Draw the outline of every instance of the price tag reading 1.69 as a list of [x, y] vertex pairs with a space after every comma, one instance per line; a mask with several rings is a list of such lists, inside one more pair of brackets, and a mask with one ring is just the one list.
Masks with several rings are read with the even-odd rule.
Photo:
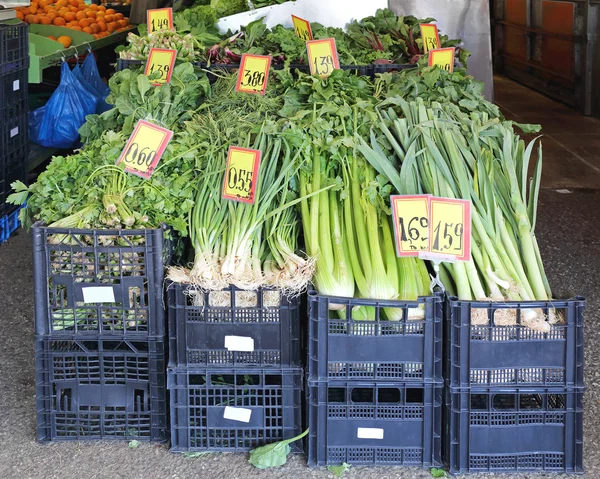
[[423, 45], [423, 49], [425, 53], [429, 52], [431, 50], [437, 49], [441, 48], [437, 26], [434, 24], [420, 24], [420, 28]]
[[160, 9], [152, 9], [147, 11], [147, 29], [149, 35], [153, 33], [161, 30], [174, 29], [173, 20], [173, 15], [172, 8], [164, 8]]
[[307, 41], [307, 47], [308, 57], [310, 64], [311, 75], [318, 75], [322, 77], [327, 77], [336, 69], [340, 68], [335, 39], [332, 38], [328, 39]]
[[125, 171], [132, 173], [147, 179], [151, 177], [160, 159], [173, 135], [172, 131], [158, 126], [141, 119], [136, 125], [133, 132], [123, 150], [116, 164], [123, 162], [125, 163]]
[[144, 74], [147, 76], [160, 71], [160, 77], [153, 80], [153, 84], [156, 86], [170, 82], [171, 77], [177, 54], [176, 50], [152, 48], [150, 51]]
[[429, 222], [429, 207], [430, 195], [392, 195], [390, 198], [391, 202], [396, 242], [397, 257], [405, 257], [416, 256], [421, 252], [428, 252], [430, 247]]
[[236, 91], [264, 95], [266, 91], [271, 61], [271, 57], [267, 56], [247, 54], [243, 54], [241, 60], [236, 88]]
[[254, 204], [255, 199], [255, 195], [258, 178], [258, 173], [261, 156], [261, 152], [257, 150], [231, 146], [229, 149], [222, 194], [222, 198]]
[[442, 69], [447, 71], [451, 73], [453, 72], [455, 52], [455, 47], [450, 47], [452, 48], [447, 48], [432, 50], [429, 51], [429, 60], [428, 65], [431, 66], [437, 65]]
[[466, 200], [432, 197], [430, 200], [430, 227], [431, 247], [430, 252], [434, 254], [453, 256], [460, 261], [469, 261], [471, 258], [471, 202]]
[[292, 15], [292, 19], [295, 31], [297, 36], [301, 39], [305, 41], [313, 40], [313, 36], [310, 24], [308, 21], [296, 16]]

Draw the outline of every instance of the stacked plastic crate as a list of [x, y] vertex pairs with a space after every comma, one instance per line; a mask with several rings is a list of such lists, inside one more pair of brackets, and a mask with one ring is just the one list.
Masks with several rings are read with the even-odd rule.
[[[310, 292], [309, 297], [309, 324], [307, 401], [309, 434], [308, 445], [308, 462], [310, 466], [338, 465], [344, 463], [359, 465], [399, 465], [429, 467], [441, 465], [442, 393], [442, 300], [440, 296], [423, 297], [415, 301], [385, 301], [329, 297]], [[389, 317], [401, 319], [390, 322]]]
[[[300, 362], [299, 317], [299, 298], [288, 298], [275, 290], [243, 291], [232, 286], [222, 291], [201, 292], [188, 285], [172, 283], [168, 285], [169, 349], [168, 387], [170, 394], [171, 432], [171, 451], [178, 452], [216, 451], [238, 452], [251, 450], [259, 446], [294, 437], [301, 433], [301, 408], [303, 373]], [[298, 451], [301, 445], [297, 442], [290, 446]]]
[[28, 28], [26, 23], [0, 23], [0, 243], [4, 242], [19, 226], [18, 217], [18, 212], [15, 207], [6, 203], [6, 199], [11, 191], [11, 183], [18, 180], [23, 182], [27, 180], [28, 132], [27, 124], [28, 104], [28, 68], [29, 64], [28, 43]]
[[[582, 297], [567, 301], [512, 303], [492, 303], [465, 301], [450, 298], [447, 302], [447, 320], [445, 377], [446, 381], [444, 459], [452, 473], [491, 472], [582, 472], [583, 443], [583, 313], [586, 303]], [[543, 316], [551, 321], [535, 325], [533, 329], [525, 325], [532, 315]]]
[[133, 439], [151, 441], [167, 440], [165, 338], [165, 318], [162, 293], [164, 264], [169, 259], [163, 241], [164, 230], [84, 230], [49, 228], [36, 225], [33, 229], [34, 252], [36, 385], [37, 407], [37, 435], [39, 441], [107, 439]]

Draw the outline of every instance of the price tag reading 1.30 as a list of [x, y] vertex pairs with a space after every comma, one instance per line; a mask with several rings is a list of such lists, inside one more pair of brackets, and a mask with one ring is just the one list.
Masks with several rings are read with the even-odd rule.
[[437, 65], [442, 69], [447, 71], [451, 73], [453, 72], [455, 52], [455, 48], [453, 47], [451, 48], [447, 48], [432, 50], [430, 50], [429, 55], [429, 66]]
[[264, 95], [266, 91], [271, 61], [271, 57], [267, 56], [247, 54], [243, 54], [241, 60], [236, 88], [238, 92], [255, 93]]
[[390, 197], [394, 224], [394, 229], [396, 241], [397, 257], [417, 256], [421, 252], [428, 252], [430, 247], [429, 234], [429, 207], [430, 195], [394, 195]]
[[307, 49], [310, 66], [311, 74], [326, 77], [330, 75], [334, 69], [339, 69], [340, 67], [335, 41], [335, 39], [332, 38], [328, 39], [307, 41]]
[[118, 165], [122, 160], [125, 164], [125, 171], [132, 173], [147, 179], [151, 177], [160, 159], [173, 135], [172, 131], [158, 126], [143, 120], [139, 120], [134, 130], [117, 161]]
[[456, 260], [463, 261], [469, 261], [471, 258], [471, 201], [465, 200], [432, 197], [430, 200], [430, 230], [431, 246], [430, 253], [455, 257]]
[[163, 8], [159, 9], [152, 9], [147, 11], [147, 29], [149, 35], [157, 31], [170, 29], [174, 29], [173, 20], [173, 15], [172, 8]]
[[153, 80], [153, 84], [156, 86], [170, 82], [173, 69], [178, 51], [174, 50], [153, 48], [150, 51], [144, 74], [148, 76], [156, 72], [160, 72], [160, 77]]
[[309, 22], [299, 17], [292, 15], [292, 19], [295, 31], [297, 36], [301, 39], [305, 41], [313, 40], [312, 30]]
[[258, 173], [261, 155], [261, 151], [257, 150], [231, 146], [229, 149], [222, 194], [222, 198], [254, 204], [255, 198], [255, 194], [258, 177]]
[[439, 35], [437, 27], [435, 24], [420, 24], [420, 28], [423, 45], [423, 49], [425, 53], [429, 52], [431, 50], [437, 49], [441, 48], [441, 44], [439, 39]]

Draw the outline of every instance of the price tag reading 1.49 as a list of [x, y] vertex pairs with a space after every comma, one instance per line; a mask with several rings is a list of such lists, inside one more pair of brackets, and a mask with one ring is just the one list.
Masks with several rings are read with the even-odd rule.
[[423, 45], [423, 49], [425, 53], [429, 52], [429, 51], [441, 48], [441, 44], [439, 39], [439, 35], [437, 27], [435, 24], [420, 24], [420, 28]]
[[452, 48], [447, 48], [432, 50], [429, 51], [429, 66], [437, 65], [442, 69], [447, 71], [451, 73], [453, 72], [455, 53], [455, 47], [450, 47]]
[[170, 82], [177, 54], [176, 50], [152, 48], [149, 54], [144, 74], [147, 76], [160, 71], [160, 77], [153, 80], [153, 84], [156, 86]]
[[164, 8], [160, 9], [152, 9], [147, 11], [147, 29], [149, 35], [153, 33], [161, 30], [174, 29], [173, 22], [173, 15], [172, 8]]
[[396, 242], [397, 257], [417, 256], [421, 252], [428, 252], [430, 247], [429, 234], [429, 207], [430, 195], [394, 195], [390, 197], [393, 217]]
[[158, 126], [141, 119], [136, 125], [133, 132], [123, 150], [117, 162], [118, 165], [122, 160], [125, 164], [125, 171], [132, 173], [147, 179], [151, 177], [160, 159], [173, 135], [172, 131]]
[[261, 152], [257, 150], [231, 146], [229, 149], [222, 194], [222, 198], [254, 204], [255, 196]]
[[309, 22], [299, 17], [292, 15], [292, 19], [295, 31], [297, 36], [301, 39], [305, 41], [313, 40], [312, 30]]
[[308, 57], [310, 64], [311, 75], [318, 75], [322, 77], [327, 77], [336, 69], [340, 68], [335, 39], [332, 38], [328, 39], [307, 41], [307, 47]]
[[271, 61], [271, 57], [267, 56], [247, 54], [243, 54], [241, 60], [236, 88], [236, 91], [264, 95], [266, 91]]
[[430, 253], [448, 256], [453, 256], [456, 260], [463, 261], [469, 261], [471, 258], [471, 202], [466, 200], [432, 197], [430, 200], [430, 232], [431, 244]]

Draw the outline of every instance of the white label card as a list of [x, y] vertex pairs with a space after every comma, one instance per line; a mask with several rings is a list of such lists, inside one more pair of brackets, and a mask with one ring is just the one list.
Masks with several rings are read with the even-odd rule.
[[223, 416], [225, 420], [226, 419], [247, 423], [250, 421], [252, 410], [245, 408], [241, 408], [226, 406]]
[[19, 129], [20, 128], [16, 127], [10, 130], [10, 138], [12, 138], [18, 134], [19, 133]]
[[20, 80], [14, 80], [13, 83], [13, 91], [18, 91], [20, 88]]
[[225, 336], [224, 347], [230, 351], [254, 352], [254, 339], [250, 337], [232, 336]]
[[86, 287], [82, 288], [83, 297], [85, 303], [116, 303], [113, 288], [110, 286], [105, 286], [103, 287]]
[[384, 430], [381, 428], [357, 428], [357, 438], [364, 439], [378, 439], [380, 440], [384, 438]]

